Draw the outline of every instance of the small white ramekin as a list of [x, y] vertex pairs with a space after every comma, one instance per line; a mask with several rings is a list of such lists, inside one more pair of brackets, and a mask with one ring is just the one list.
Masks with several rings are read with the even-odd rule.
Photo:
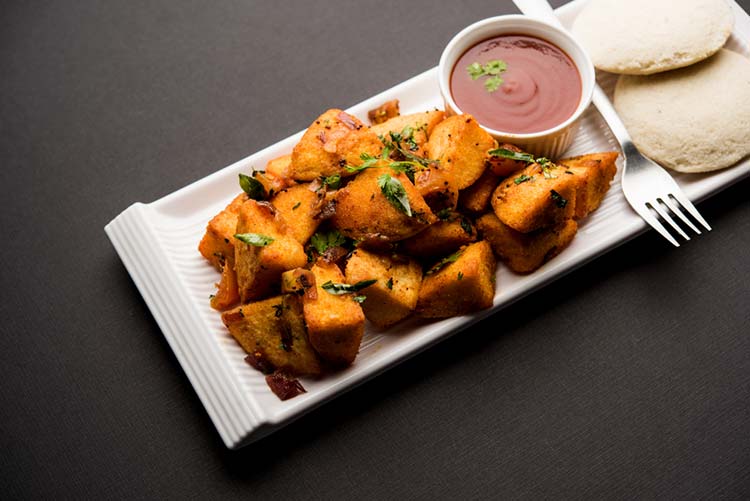
[[568, 54], [575, 64], [581, 77], [582, 91], [580, 102], [574, 113], [565, 121], [554, 127], [540, 132], [519, 134], [496, 130], [482, 125], [498, 142], [511, 143], [536, 156], [556, 159], [569, 147], [578, 128], [579, 118], [590, 105], [595, 81], [595, 72], [592, 62], [583, 48], [567, 32], [547, 23], [521, 15], [508, 15], [489, 18], [477, 22], [467, 27], [454, 36], [445, 48], [440, 59], [438, 73], [440, 91], [448, 114], [461, 114], [462, 112], [453, 99], [450, 88], [451, 73], [458, 59], [470, 48], [481, 41], [505, 34], [524, 35], [534, 36], [552, 43]]

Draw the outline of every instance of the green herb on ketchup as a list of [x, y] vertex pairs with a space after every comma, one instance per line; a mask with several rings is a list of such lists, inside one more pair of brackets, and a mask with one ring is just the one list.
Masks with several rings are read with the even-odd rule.
[[488, 77], [484, 82], [485, 89], [491, 93], [496, 91], [504, 82], [503, 78], [500, 76], [507, 68], [507, 64], [501, 60], [492, 60], [482, 65], [476, 61], [467, 67], [467, 70], [472, 80], [476, 80], [484, 76]]

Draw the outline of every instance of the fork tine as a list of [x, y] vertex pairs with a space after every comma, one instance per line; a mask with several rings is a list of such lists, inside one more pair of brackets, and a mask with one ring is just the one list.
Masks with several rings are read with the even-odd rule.
[[701, 232], [684, 214], [677, 206], [668, 196], [661, 200], [670, 208], [672, 212], [676, 214], [682, 221], [685, 224], [695, 232], [698, 234], [701, 234]]
[[676, 247], [680, 246], [676, 239], [671, 235], [651, 212], [649, 208], [644, 204], [633, 204], [632, 206], [643, 219], [666, 239]]
[[694, 206], [681, 191], [677, 191], [672, 195], [696, 220], [701, 223], [706, 230], [711, 231], [711, 228], [705, 220], [700, 214]]
[[650, 203], [651, 207], [661, 216], [662, 220], [666, 221], [677, 233], [687, 240], [690, 240], [690, 238], [674, 221], [664, 209], [659, 202], [662, 199], [657, 199]]

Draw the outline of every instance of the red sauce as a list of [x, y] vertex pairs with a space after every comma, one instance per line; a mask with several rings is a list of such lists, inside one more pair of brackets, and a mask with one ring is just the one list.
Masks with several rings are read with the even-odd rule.
[[[452, 72], [450, 84], [454, 101], [463, 112], [471, 114], [483, 125], [489, 128], [509, 133], [534, 133], [552, 128], [568, 119], [578, 107], [582, 91], [581, 78], [575, 65], [568, 55], [551, 43], [541, 39], [524, 35], [505, 35], [483, 41], [469, 49], [459, 58]], [[485, 64], [494, 60], [501, 60], [507, 64], [507, 69], [499, 75], [505, 81], [493, 92], [488, 92], [484, 84], [487, 76], [472, 79], [467, 68], [473, 63]]]

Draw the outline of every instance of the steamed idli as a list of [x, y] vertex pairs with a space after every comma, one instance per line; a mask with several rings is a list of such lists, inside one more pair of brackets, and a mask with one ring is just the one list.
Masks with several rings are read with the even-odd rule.
[[688, 67], [648, 76], [621, 75], [615, 87], [614, 105], [638, 148], [647, 156], [667, 167], [682, 172], [704, 172], [728, 167], [750, 153], [750, 59], [729, 50], [723, 49], [709, 59]]
[[734, 22], [732, 10], [725, 0], [589, 0], [576, 19], [572, 29], [573, 33], [586, 49], [597, 68], [614, 73], [643, 75], [680, 68], [702, 60], [716, 53], [725, 43], [732, 31]]

